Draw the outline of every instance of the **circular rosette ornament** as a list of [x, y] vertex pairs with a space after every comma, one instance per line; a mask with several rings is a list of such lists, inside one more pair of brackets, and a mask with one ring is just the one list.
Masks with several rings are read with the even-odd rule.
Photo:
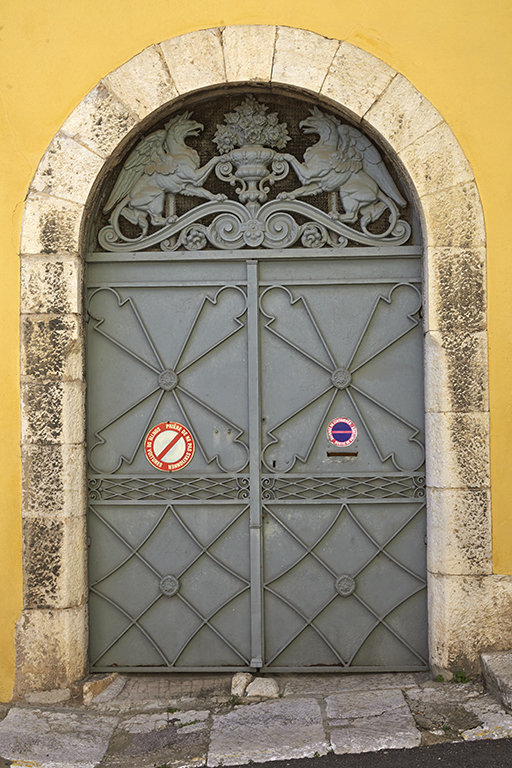
[[264, 239], [265, 229], [263, 223], [257, 219], [252, 219], [240, 225], [244, 235], [244, 242], [250, 247], [257, 247], [261, 245]]
[[187, 250], [203, 250], [206, 246], [208, 242], [206, 234], [206, 227], [196, 224], [188, 227], [183, 230], [180, 237], [181, 242]]
[[335, 584], [335, 588], [338, 594], [343, 597], [347, 597], [351, 595], [355, 591], [356, 587], [356, 583], [354, 579], [350, 575], [346, 574], [342, 574], [336, 579]]
[[302, 228], [301, 242], [304, 247], [309, 248], [320, 248], [324, 246], [328, 238], [328, 232], [322, 225], [314, 223], [306, 223]]
[[165, 575], [160, 581], [159, 586], [161, 594], [167, 597], [172, 597], [177, 594], [180, 588], [180, 583], [178, 579], [173, 575]]

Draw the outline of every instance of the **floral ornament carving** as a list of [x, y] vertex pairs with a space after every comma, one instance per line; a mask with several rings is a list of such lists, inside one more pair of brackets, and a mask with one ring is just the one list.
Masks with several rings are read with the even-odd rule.
[[[298, 126], [305, 132], [319, 135], [319, 141], [307, 149], [301, 163], [292, 153], [280, 153], [291, 139], [286, 122], [279, 122], [278, 113], [250, 94], [232, 111], [226, 114], [224, 124], [218, 124], [213, 140], [220, 154], [211, 158], [202, 166], [199, 154], [185, 143], [188, 137], [197, 136], [204, 126], [193, 119], [190, 111], [176, 116], [163, 129], [143, 138], [128, 157], [104, 208], [105, 213], [111, 213], [109, 224], [99, 232], [98, 242], [106, 251], [141, 250], [156, 246], [167, 252], [182, 249], [199, 251], [209, 246], [229, 250], [244, 248], [287, 248], [300, 241], [304, 248], [342, 247], [352, 242], [362, 245], [401, 245], [409, 240], [411, 226], [399, 218], [399, 211], [406, 203], [373, 144], [359, 130], [316, 108]], [[291, 166], [302, 185], [289, 192], [278, 193], [275, 200], [268, 201], [270, 188], [289, 174]], [[214, 169], [217, 177], [233, 187], [238, 200], [229, 200], [225, 194], [214, 194], [203, 186]], [[175, 195], [197, 196], [207, 201], [176, 217]], [[329, 192], [329, 211], [305, 202], [298, 198], [321, 193]], [[142, 233], [135, 237], [126, 235], [121, 224], [122, 218], [139, 227]], [[374, 233], [368, 227], [382, 218], [387, 224], [384, 232]], [[344, 211], [337, 210], [340, 202]]]
[[242, 147], [258, 145], [284, 149], [291, 138], [288, 133], [286, 123], [279, 124], [277, 111], [266, 115], [269, 108], [261, 102], [257, 101], [253, 95], [249, 95], [241, 105], [235, 107], [234, 111], [225, 115], [225, 125], [217, 125], [217, 131], [213, 139], [221, 154], [229, 153], [236, 147]]

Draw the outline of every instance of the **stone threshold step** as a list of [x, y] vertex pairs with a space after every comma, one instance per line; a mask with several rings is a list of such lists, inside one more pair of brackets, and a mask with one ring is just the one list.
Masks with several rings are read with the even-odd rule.
[[512, 713], [512, 650], [506, 651], [489, 652], [481, 655], [482, 672], [487, 690], [504, 708], [507, 712]]

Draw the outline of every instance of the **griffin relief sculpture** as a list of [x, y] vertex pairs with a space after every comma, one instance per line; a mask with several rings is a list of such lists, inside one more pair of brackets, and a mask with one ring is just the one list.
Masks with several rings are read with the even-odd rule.
[[[197, 136], [204, 126], [191, 118], [192, 112], [186, 112], [172, 118], [163, 129], [155, 132], [142, 139], [128, 157], [104, 208], [104, 213], [112, 212], [111, 223], [121, 215], [129, 221], [141, 228], [143, 237], [147, 234], [149, 226], [148, 217], [153, 225], [162, 226], [175, 219], [173, 196], [177, 194], [200, 197], [216, 201], [225, 200], [226, 196], [222, 194], [213, 194], [202, 186], [221, 157], [214, 156], [201, 168], [199, 154], [184, 142], [190, 136]], [[164, 212], [167, 192], [170, 196], [167, 216]]]
[[[306, 134], [318, 134], [319, 140], [304, 151], [302, 163], [295, 155], [283, 151], [292, 137], [294, 124], [279, 121], [278, 113], [249, 93], [242, 102], [226, 113], [212, 140], [219, 152], [202, 166], [198, 152], [186, 143], [187, 137], [198, 136], [204, 127], [188, 111], [175, 116], [164, 127], [140, 140], [125, 161], [104, 208], [110, 222], [98, 232], [98, 243], [108, 251], [140, 250], [156, 246], [165, 251], [189, 250], [198, 251], [211, 246], [217, 249], [234, 250], [241, 248], [287, 248], [299, 243], [305, 248], [344, 247], [349, 243], [371, 246], [401, 245], [408, 241], [412, 231], [409, 222], [399, 218], [399, 209], [407, 204], [373, 143], [358, 129], [315, 107], [297, 126]], [[288, 176], [291, 167], [302, 185], [269, 199], [272, 187]], [[215, 194], [204, 187], [214, 168], [218, 181], [234, 188], [234, 195]], [[175, 195], [197, 196], [202, 201], [177, 217]], [[322, 193], [329, 194], [328, 210], [323, 203], [313, 205], [300, 199]], [[122, 225], [124, 219], [141, 229], [135, 236]], [[367, 228], [378, 219], [383, 224], [375, 232]]]
[[357, 128], [341, 123], [338, 119], [314, 107], [310, 111], [311, 115], [298, 124], [305, 134], [316, 134], [320, 137], [318, 142], [304, 152], [304, 165], [289, 153], [282, 155], [292, 167], [303, 186], [292, 191], [279, 193], [278, 199], [294, 199], [323, 192], [338, 193], [344, 209], [343, 215], [334, 210], [329, 214], [337, 220], [349, 223], [358, 222], [360, 215], [363, 228], [368, 224], [374, 222], [389, 208], [391, 214], [398, 213], [395, 204], [404, 207], [406, 203], [390, 175], [377, 149]]

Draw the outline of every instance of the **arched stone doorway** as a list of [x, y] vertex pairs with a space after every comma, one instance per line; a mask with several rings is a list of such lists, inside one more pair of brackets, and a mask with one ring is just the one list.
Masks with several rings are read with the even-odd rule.
[[[488, 428], [484, 261], [485, 238], [481, 208], [472, 172], [449, 128], [429, 103], [404, 78], [382, 62], [353, 46], [300, 30], [269, 27], [234, 27], [193, 33], [148, 49], [106, 78], [73, 113], [51, 145], [36, 174], [26, 206], [22, 238], [24, 341], [23, 366], [24, 444], [25, 609], [17, 630], [18, 666], [17, 691], [62, 686], [81, 676], [86, 668], [85, 514], [82, 309], [81, 304], [82, 267], [79, 237], [86, 202], [92, 187], [101, 183], [103, 165], [112, 167], [119, 143], [147, 114], [196, 90], [224, 83], [260, 83], [301, 88], [334, 105], [371, 134], [375, 131], [394, 148], [414, 184], [422, 210], [425, 245], [426, 421], [427, 478], [429, 498], [430, 644], [431, 663], [438, 666], [475, 661], [479, 594], [499, 588], [489, 575], [491, 561], [484, 554], [490, 526], [488, 499], [489, 473], [487, 448]], [[477, 551], [455, 531], [461, 514], [475, 521], [484, 547]], [[466, 594], [464, 622], [451, 612], [461, 590]], [[458, 536], [459, 545], [447, 553], [446, 542]], [[463, 301], [464, 292], [471, 295], [471, 306]]]

